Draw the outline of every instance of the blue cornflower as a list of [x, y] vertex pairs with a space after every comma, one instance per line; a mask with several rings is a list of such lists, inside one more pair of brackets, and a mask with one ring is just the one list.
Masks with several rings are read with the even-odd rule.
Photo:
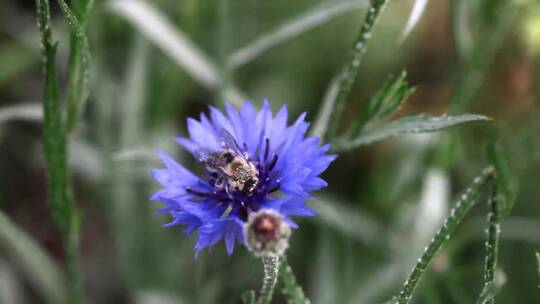
[[203, 248], [212, 246], [224, 238], [228, 254], [233, 252], [236, 241], [245, 245], [243, 228], [250, 214], [261, 209], [270, 209], [280, 213], [291, 227], [296, 228], [296, 224], [291, 220], [291, 216], [312, 216], [316, 213], [306, 205], [307, 200], [313, 199], [310, 192], [326, 187], [327, 183], [319, 176], [337, 156], [326, 154], [330, 147], [329, 145], [320, 146], [318, 137], [305, 137], [309, 125], [305, 120], [306, 113], [302, 114], [291, 126], [287, 125], [288, 113], [286, 105], [282, 107], [274, 117], [267, 101], [258, 113], [250, 102], [246, 102], [239, 111], [227, 104], [225, 114], [214, 107], [210, 107], [210, 119], [202, 112], [199, 120], [188, 118], [187, 122], [190, 139], [178, 137], [177, 142], [200, 162], [206, 170], [203, 177], [197, 176], [161, 151], [157, 152], [165, 164], [165, 168], [153, 170], [153, 176], [164, 188], [153, 195], [151, 199], [163, 202], [165, 206], [157, 212], [172, 214], [173, 220], [164, 226], [184, 225], [183, 231], [188, 235], [198, 231], [198, 240], [195, 248], [196, 256]]

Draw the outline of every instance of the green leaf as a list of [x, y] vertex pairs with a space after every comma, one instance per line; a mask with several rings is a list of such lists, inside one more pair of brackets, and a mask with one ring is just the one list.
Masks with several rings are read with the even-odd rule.
[[8, 254], [16, 262], [37, 292], [44, 298], [47, 303], [55, 304], [58, 303], [65, 303], [65, 291], [66, 283], [65, 278], [61, 270], [55, 262], [38, 244], [34, 239], [21, 229], [14, 223], [0, 210], [0, 248]]
[[519, 188], [519, 181], [515, 173], [512, 169], [509, 162], [508, 155], [500, 141], [501, 140], [493, 139], [488, 146], [488, 156], [491, 162], [495, 167], [497, 174], [497, 178], [496, 180], [498, 192], [496, 196], [500, 210], [501, 216], [507, 216], [511, 211], [516, 200]]
[[236, 51], [230, 56], [229, 61], [231, 67], [236, 68], [248, 63], [270, 49], [286, 42], [324, 23], [332, 20], [346, 13], [352, 12], [356, 9], [362, 8], [368, 4], [368, 0], [349, 0], [323, 4], [285, 22], [273, 31], [261, 35], [252, 42]]
[[355, 138], [362, 131], [363, 127], [371, 123], [385, 118], [394, 113], [405, 100], [414, 90], [414, 89], [407, 84], [406, 79], [407, 75], [405, 71], [404, 71], [396, 78], [389, 76], [377, 93], [370, 98], [368, 100], [360, 112], [358, 117], [348, 133], [349, 138]]
[[439, 229], [435, 236], [429, 244], [413, 269], [405, 283], [397, 299], [399, 304], [406, 304], [410, 302], [413, 293], [419, 281], [425, 272], [431, 262], [442, 246], [452, 235], [457, 226], [476, 202], [476, 199], [486, 182], [494, 176], [494, 167], [487, 167], [479, 176], [475, 178], [472, 184], [459, 199], [442, 226]]
[[247, 290], [242, 293], [241, 297], [243, 304], [255, 304], [256, 300], [256, 295], [254, 290]]
[[337, 141], [334, 145], [334, 151], [345, 151], [353, 149], [363, 145], [367, 145], [393, 137], [406, 134], [433, 132], [469, 122], [480, 121], [490, 121], [491, 119], [482, 115], [466, 114], [460, 115], [452, 115], [435, 116], [421, 115], [409, 116], [397, 119], [381, 126], [371, 130], [367, 130], [361, 133], [355, 139], [342, 138]]

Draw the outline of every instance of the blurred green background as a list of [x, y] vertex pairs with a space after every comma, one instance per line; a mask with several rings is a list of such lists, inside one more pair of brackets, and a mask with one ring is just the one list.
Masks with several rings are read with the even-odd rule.
[[[193, 162], [173, 141], [173, 135], [185, 134], [185, 119], [216, 105], [248, 98], [258, 105], [267, 97], [275, 109], [286, 103], [293, 117], [307, 110], [309, 120], [314, 121], [328, 85], [344, 63], [366, 12], [367, 0], [286, 1], [238, 0], [162, 0], [145, 2], [181, 36], [206, 57], [202, 65], [190, 56], [185, 64], [167, 50], [167, 35], [155, 35], [151, 30], [157, 22], [148, 16], [133, 22], [133, 1], [95, 1], [87, 27], [92, 57], [90, 96], [69, 146], [76, 202], [82, 212], [81, 263], [87, 303], [239, 303], [242, 290], [260, 288], [263, 266], [242, 247], [229, 257], [221, 244], [193, 259], [194, 238], [186, 238], [178, 228], [160, 228], [169, 219], [153, 215], [158, 206], [147, 199], [159, 186], [151, 179], [150, 168], [160, 166], [154, 151], [159, 148], [172, 154], [183, 163]], [[393, 0], [389, 4], [375, 30], [348, 101], [343, 126], [352, 120], [368, 97], [374, 94], [388, 75], [408, 71], [408, 82], [417, 89], [397, 114], [481, 113], [495, 119], [491, 124], [469, 124], [437, 133], [403, 136], [341, 154], [324, 175], [330, 185], [311, 203], [321, 216], [299, 220], [301, 228], [293, 232], [288, 257], [298, 279], [314, 303], [381, 303], [397, 293], [414, 263], [464, 189], [487, 163], [484, 149], [493, 128], [497, 128], [522, 185], [512, 215], [503, 221], [499, 261], [499, 278], [505, 282], [497, 298], [499, 303], [538, 303], [539, 292], [534, 252], [540, 248], [540, 106], [540, 1], [507, 1], [504, 11], [494, 9], [501, 1], [480, 0], [430, 1], [420, 21], [405, 40], [402, 35], [414, 2]], [[0, 239], [0, 303], [51, 303], [63, 275], [51, 276], [49, 272], [63, 265], [62, 245], [48, 210], [41, 139], [41, 63], [34, 1], [1, 1], [0, 6], [0, 203], [2, 230]], [[474, 303], [483, 285], [485, 221], [488, 208], [483, 197], [437, 256], [415, 293], [414, 303]], [[226, 58], [260, 37], [301, 16], [332, 11], [338, 4], [346, 8], [316, 27], [284, 40], [237, 68], [226, 63]], [[69, 27], [53, 0], [54, 36], [60, 41], [57, 59], [61, 93], [66, 85], [69, 39]], [[21, 230], [30, 236], [56, 263], [43, 263], [38, 249], [26, 246]], [[199, 80], [193, 75], [205, 75], [210, 62], [210, 80], [223, 76], [224, 85]], [[278, 291], [275, 303], [286, 303]]]

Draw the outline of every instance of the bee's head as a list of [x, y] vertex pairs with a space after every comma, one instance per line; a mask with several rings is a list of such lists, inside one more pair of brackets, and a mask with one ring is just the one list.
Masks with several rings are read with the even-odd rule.
[[226, 164], [230, 164], [234, 159], [234, 155], [230, 152], [229, 151], [225, 151], [224, 153], [223, 151], [222, 157]]

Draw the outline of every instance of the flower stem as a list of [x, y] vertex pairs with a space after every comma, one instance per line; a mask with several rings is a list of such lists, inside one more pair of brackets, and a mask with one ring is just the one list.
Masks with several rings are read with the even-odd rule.
[[417, 285], [417, 284], [428, 266], [445, 241], [449, 238], [457, 226], [475, 203], [481, 188], [487, 181], [493, 177], [494, 171], [494, 167], [488, 167], [482, 171], [481, 175], [475, 178], [473, 185], [467, 189], [455, 206], [451, 211], [450, 215], [445, 221], [443, 225], [438, 231], [416, 264], [404, 285], [397, 299], [397, 303], [402, 304], [408, 304]]
[[290, 304], [309, 304], [310, 300], [306, 297], [302, 289], [298, 284], [290, 266], [287, 261], [288, 260], [283, 256], [281, 263], [279, 275], [282, 283], [283, 284], [283, 288], [282, 292], [287, 296]]
[[326, 141], [330, 141], [336, 136], [343, 111], [345, 107], [345, 102], [358, 73], [361, 59], [366, 51], [366, 46], [369, 39], [371, 38], [373, 29], [378, 19], [388, 0], [372, 0], [364, 21], [350, 53], [348, 60], [343, 67], [341, 72], [336, 80], [338, 84], [338, 91], [333, 102], [334, 107], [330, 117], [328, 131], [325, 137]]
[[259, 299], [256, 304], [267, 304], [271, 303], [272, 298], [277, 279], [278, 274], [279, 270], [280, 258], [278, 257], [263, 257], [262, 259], [264, 268], [264, 272], [263, 285], [261, 289]]
[[36, 0], [38, 24], [41, 35], [44, 79], [43, 90], [43, 110], [44, 114], [43, 127], [43, 144], [45, 159], [49, 202], [52, 216], [58, 230], [63, 243], [68, 271], [69, 293], [68, 303], [81, 303], [81, 287], [78, 256], [79, 234], [79, 216], [78, 211], [73, 201], [71, 182], [67, 162], [67, 136], [62, 117], [63, 112], [60, 104], [56, 74], [56, 64], [55, 57], [58, 43], [53, 42], [50, 15], [50, 8], [48, 0]]

